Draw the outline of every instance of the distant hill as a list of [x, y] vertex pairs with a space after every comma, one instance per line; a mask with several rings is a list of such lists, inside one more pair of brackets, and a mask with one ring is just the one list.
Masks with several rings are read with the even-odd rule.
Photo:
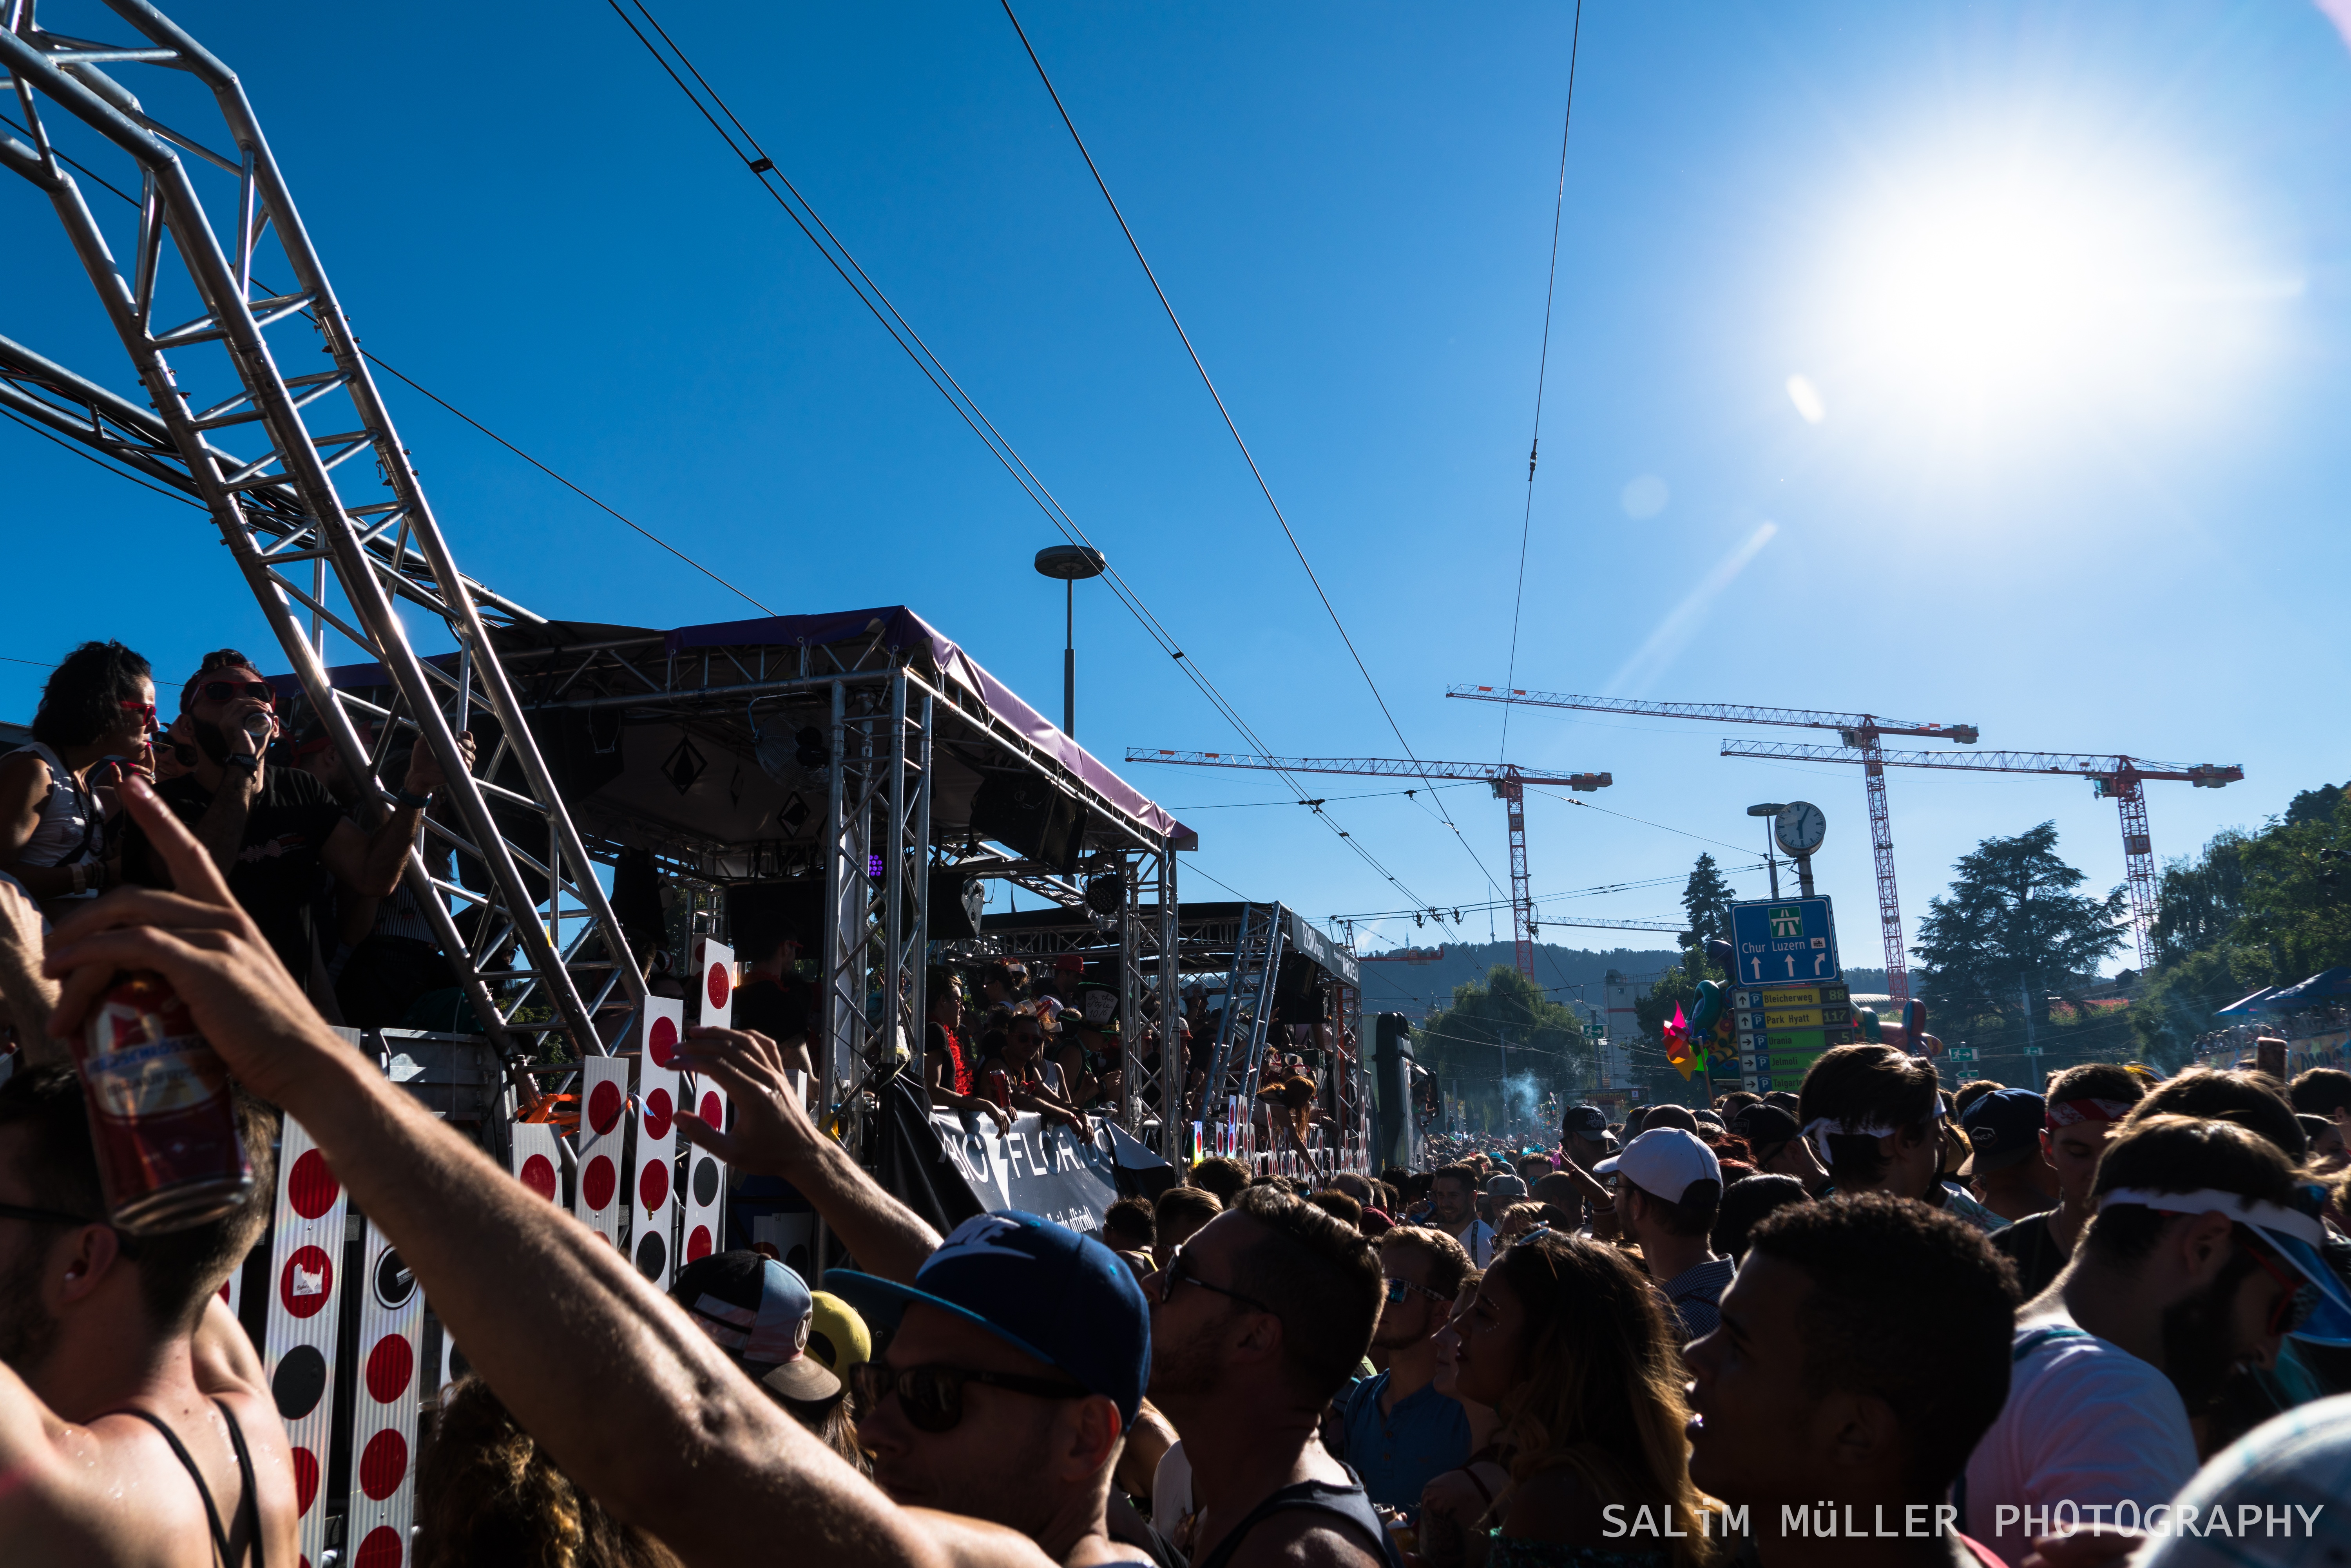
[[[1428, 963], [1366, 962], [1363, 965], [1364, 1013], [1396, 1011], [1416, 1019], [1437, 1006], [1449, 1005], [1456, 985], [1484, 981], [1493, 965], [1515, 963], [1514, 947], [1510, 943], [1455, 944], [1445, 945], [1443, 958]], [[1677, 949], [1617, 949], [1596, 951], [1538, 943], [1535, 949], [1535, 980], [1562, 1003], [1601, 1005], [1600, 988], [1611, 969], [1636, 980], [1653, 979], [1680, 962]], [[1884, 992], [1886, 983], [1883, 969], [1846, 968], [1845, 984], [1857, 992]]]

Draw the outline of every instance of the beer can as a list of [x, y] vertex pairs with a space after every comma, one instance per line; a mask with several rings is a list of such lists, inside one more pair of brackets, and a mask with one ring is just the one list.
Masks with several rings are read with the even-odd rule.
[[77, 1045], [77, 1061], [110, 1221], [130, 1235], [172, 1231], [206, 1223], [240, 1207], [256, 1185], [239, 1133], [228, 1071], [164, 976], [151, 971], [119, 973], [90, 1012]]

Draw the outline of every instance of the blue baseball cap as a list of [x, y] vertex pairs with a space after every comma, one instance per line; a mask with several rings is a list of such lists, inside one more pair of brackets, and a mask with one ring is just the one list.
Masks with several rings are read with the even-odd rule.
[[1099, 1241], [1027, 1212], [1008, 1210], [974, 1217], [956, 1227], [922, 1266], [912, 1287], [854, 1270], [828, 1270], [822, 1281], [873, 1323], [894, 1328], [907, 1303], [930, 1305], [987, 1329], [1023, 1353], [1057, 1368], [1090, 1391], [1112, 1398], [1128, 1425], [1136, 1416], [1150, 1375], [1149, 1308], [1128, 1265]]
[[2010, 1167], [2038, 1155], [2040, 1136], [2046, 1121], [2046, 1103], [2042, 1094], [2021, 1088], [2001, 1088], [1982, 1094], [1970, 1104], [1960, 1120], [1971, 1151], [1968, 1162], [1961, 1166], [1961, 1175], [1980, 1175]]

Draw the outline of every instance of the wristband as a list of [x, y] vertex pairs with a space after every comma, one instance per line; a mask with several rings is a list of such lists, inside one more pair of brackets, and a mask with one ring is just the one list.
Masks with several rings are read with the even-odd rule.
[[223, 763], [224, 768], [233, 768], [246, 771], [257, 771], [261, 761], [260, 757], [232, 753]]
[[71, 879], [71, 894], [78, 895], [88, 891], [87, 866], [81, 863], [77, 863], [69, 868]]
[[421, 811], [428, 808], [432, 799], [431, 791], [421, 794], [413, 792], [403, 787], [393, 791], [393, 798], [402, 806]]

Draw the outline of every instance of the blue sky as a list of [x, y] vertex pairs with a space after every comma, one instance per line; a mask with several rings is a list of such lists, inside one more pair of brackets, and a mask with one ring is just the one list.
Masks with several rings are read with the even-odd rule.
[[[2114, 751], [2246, 767], [2227, 790], [2150, 786], [2157, 852], [2176, 856], [2351, 768], [2322, 705], [2342, 673], [2332, 585], [2344, 571], [2351, 53], [2318, 9], [2292, 3], [1608, 5], [1585, 9], [1516, 684], [1558, 691], [1842, 708], [1980, 725], [1985, 747]], [[388, 8], [247, 3], [173, 9], [242, 75], [365, 346], [780, 610], [909, 603], [1048, 712], [1059, 705], [1061, 594], [1028, 564], [1056, 535], [601, 5], [473, 7], [459, 37]], [[1508, 668], [1572, 8], [1035, 5], [1021, 16], [1414, 749], [1426, 758], [1497, 757], [1501, 714], [1441, 694]], [[1396, 755], [1396, 742], [1306, 582], [1003, 18], [993, 7], [670, 6], [658, 12], [824, 217], [1269, 744], [1290, 755]], [[1526, 712], [1510, 725], [1515, 761], [1614, 772], [1603, 814], [1538, 795], [1529, 806], [1534, 886], [1547, 915], [1672, 916], [1677, 883], [1594, 897], [1543, 896], [1684, 873], [1701, 847], [1745, 866], [1750, 801], [1812, 798], [1831, 823], [1818, 867], [1852, 962], [1877, 961], [1866, 829], [1855, 771], [1719, 759], [1723, 726]], [[119, 634], [174, 672], [208, 646], [269, 643], [205, 520], [0, 423], [0, 513], [15, 569], [0, 656], [45, 663], [84, 636]], [[1474, 787], [1444, 795], [1463, 836], [1378, 781], [1329, 779], [1330, 810], [1413, 892], [1404, 897], [1292, 804], [1270, 777], [1134, 768], [1130, 775], [1201, 829], [1200, 873], [1317, 915], [1488, 902], [1505, 870], [1501, 806]], [[463, 564], [545, 613], [659, 626], [738, 617], [747, 607], [395, 384], [386, 392]], [[2122, 877], [2116, 814], [2079, 780], [1907, 772], [1891, 779], [1897, 867], [1912, 921], [1976, 841], [2052, 819], [2095, 889]], [[1242, 745], [1096, 584], [1080, 590], [1080, 735], [1094, 750]], [[126, 390], [128, 368], [37, 193], [0, 181], [9, 335]], [[0, 713], [28, 716], [42, 671], [0, 663]], [[56, 4], [48, 26], [115, 34], [96, 6]], [[1403, 919], [1366, 925], [1366, 941], [1434, 937]]]

